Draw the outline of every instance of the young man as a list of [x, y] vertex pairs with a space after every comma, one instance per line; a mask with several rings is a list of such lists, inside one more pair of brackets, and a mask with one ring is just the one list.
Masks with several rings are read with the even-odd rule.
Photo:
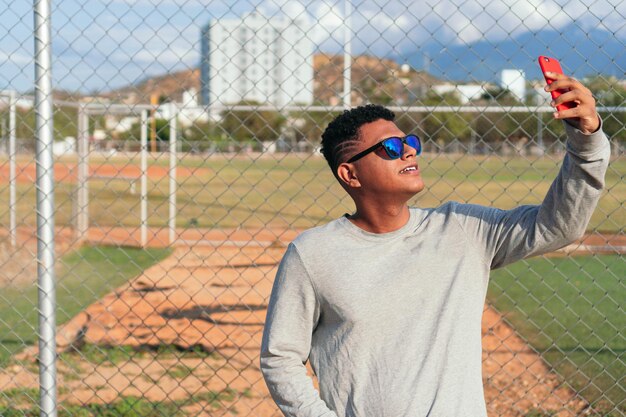
[[[602, 132], [592, 93], [576, 80], [553, 73], [554, 82], [545, 90], [568, 89], [552, 105], [574, 100], [578, 107], [554, 113], [554, 118], [566, 120], [567, 152], [561, 169], [541, 205], [506, 210], [451, 202], [434, 209], [408, 208], [407, 201], [424, 188], [418, 164], [419, 140], [412, 135], [406, 136], [394, 123], [394, 114], [379, 106], [366, 106], [347, 111], [331, 122], [322, 136], [323, 152], [339, 182], [355, 202], [356, 212], [301, 234], [287, 249], [276, 276], [268, 309], [261, 354], [261, 368], [273, 399], [287, 416], [413, 417], [422, 416], [486, 416], [481, 373], [481, 320], [490, 269], [561, 248], [582, 236], [601, 193], [610, 152], [608, 140]], [[304, 365], [308, 359], [319, 380], [320, 392], [315, 389]]]

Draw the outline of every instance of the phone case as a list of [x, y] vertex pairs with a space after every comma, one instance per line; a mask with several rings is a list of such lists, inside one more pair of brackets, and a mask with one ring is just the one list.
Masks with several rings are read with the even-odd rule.
[[[545, 56], [540, 56], [538, 59], [539, 64], [545, 79], [548, 85], [554, 81], [545, 77], [545, 72], [553, 72], [563, 74], [563, 71], [559, 62], [557, 59]], [[557, 110], [561, 111], [572, 108], [576, 107], [576, 103], [572, 102], [567, 102], [557, 106]], [[552, 99], [555, 99], [567, 91], [565, 90], [556, 90], [551, 92]]]

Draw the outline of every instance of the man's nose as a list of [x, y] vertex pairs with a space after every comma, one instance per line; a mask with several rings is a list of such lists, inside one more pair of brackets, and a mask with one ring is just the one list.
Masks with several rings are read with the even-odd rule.
[[402, 159], [415, 158], [416, 156], [416, 149], [406, 144], [403, 144], [404, 146], [403, 150]]

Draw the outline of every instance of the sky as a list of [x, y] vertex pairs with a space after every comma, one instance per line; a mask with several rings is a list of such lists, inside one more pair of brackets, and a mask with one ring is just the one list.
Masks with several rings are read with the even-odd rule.
[[[83, 0], [59, 0], [52, 2], [53, 83], [56, 88], [87, 93], [104, 92], [140, 81], [144, 78], [198, 66], [201, 28], [213, 19], [237, 17], [255, 10], [268, 17], [283, 16], [290, 18], [304, 17], [314, 24], [309, 34], [319, 52], [342, 53], [345, 25], [345, 1], [319, 0], [250, 0], [246, 1], [206, 0]], [[435, 42], [445, 45], [467, 44], [480, 40], [487, 40], [495, 43], [528, 32], [551, 28], [557, 30], [574, 22], [581, 27], [606, 30], [620, 40], [626, 40], [626, 0], [499, 0], [351, 0], [352, 50], [354, 54], [366, 53], [382, 57], [416, 53], [426, 43]], [[17, 0], [1, 0], [4, 4], [0, 8], [0, 89], [12, 89], [24, 92], [33, 90], [34, 52], [32, 2]]]

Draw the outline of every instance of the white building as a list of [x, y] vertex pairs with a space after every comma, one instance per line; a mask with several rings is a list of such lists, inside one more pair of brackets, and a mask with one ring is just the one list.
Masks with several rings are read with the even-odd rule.
[[205, 123], [209, 121], [209, 115], [199, 103], [198, 97], [199, 95], [196, 89], [192, 88], [183, 92], [182, 99], [179, 107], [178, 105], [178, 117], [179, 121], [184, 128], [192, 125], [195, 123]]
[[[155, 112], [155, 117], [159, 119], [171, 119], [175, 114], [181, 127], [187, 127], [197, 123], [205, 123], [209, 121], [209, 115], [205, 110], [198, 102], [198, 94], [196, 89], [192, 88], [183, 92], [181, 103], [165, 103], [158, 106]], [[106, 114], [104, 117], [105, 129], [119, 133], [124, 133], [130, 131], [134, 125], [140, 123], [140, 118], [136, 115], [129, 115], [124, 117], [114, 114]]]
[[478, 99], [485, 94], [487, 94], [487, 90], [484, 85], [474, 84], [466, 84], [460, 85], [449, 83], [445, 83], [443, 84], [435, 85], [432, 87], [433, 91], [439, 95], [442, 95], [448, 93], [453, 93], [461, 100], [461, 104], [465, 104], [472, 100]]
[[136, 116], [132, 116], [120, 117], [119, 115], [111, 114], [104, 114], [104, 126], [106, 130], [113, 131], [119, 133], [123, 133], [131, 130], [132, 126], [135, 124], [140, 123], [140, 118]]
[[182, 127], [187, 127], [197, 123], [205, 123], [209, 121], [209, 114], [204, 110], [206, 109], [198, 104], [198, 94], [196, 89], [192, 88], [191, 89], [184, 91], [182, 95], [182, 101], [179, 103], [165, 103], [158, 106], [155, 113], [157, 118], [164, 119], [170, 119], [175, 116]]
[[266, 17], [257, 12], [252, 12], [240, 18], [226, 18], [213, 21], [203, 28], [201, 39], [202, 46], [201, 57], [201, 94], [203, 105], [236, 104], [245, 101], [249, 101], [280, 106], [291, 104], [310, 104], [313, 100], [313, 44], [311, 35], [312, 25], [304, 18], [290, 19], [286, 17]]
[[509, 90], [515, 98], [519, 101], [523, 103], [525, 102], [526, 94], [526, 89], [525, 74], [523, 70], [515, 69], [505, 69], [501, 71], [499, 81], [499, 85], [501, 88]]

